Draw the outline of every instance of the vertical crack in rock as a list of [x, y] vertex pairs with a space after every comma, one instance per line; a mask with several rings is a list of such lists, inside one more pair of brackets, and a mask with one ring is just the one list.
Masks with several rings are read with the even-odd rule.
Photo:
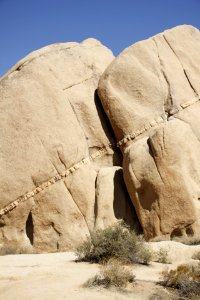
[[115, 134], [109, 119], [104, 109], [97, 90], [95, 90], [94, 97], [94, 102], [99, 119], [101, 123], [102, 129], [106, 137], [112, 146], [114, 151], [113, 152], [113, 165], [122, 165], [122, 161], [123, 159], [122, 154], [118, 147], [116, 146], [117, 144]]
[[82, 216], [84, 220], [89, 232], [90, 232], [90, 229], [88, 224], [86, 218], [79, 207], [77, 203], [73, 197], [72, 193], [70, 189], [69, 187], [68, 189], [67, 183], [64, 181], [66, 180], [63, 181], [65, 186], [67, 190], [70, 194], [79, 212]]
[[59, 237], [61, 236], [61, 232], [57, 229], [54, 222], [51, 222], [51, 225], [52, 227]]
[[194, 92], [196, 97], [200, 98], [199, 97], [199, 96], [197, 92], [193, 86], [189, 78], [185, 69], [183, 69], [185, 76], [191, 88]]
[[169, 114], [170, 109], [173, 105], [173, 99], [171, 94], [171, 90], [170, 83], [166, 74], [165, 70], [164, 65], [160, 56], [157, 42], [155, 38], [151, 39], [153, 40], [156, 46], [157, 52], [158, 57], [161, 69], [161, 71], [168, 87], [168, 95], [167, 99], [164, 100], [164, 109], [167, 114]]
[[97, 192], [97, 183], [99, 171], [98, 171], [96, 176], [95, 183], [95, 196], [94, 211], [94, 225], [95, 227], [98, 213], [98, 204], [97, 200], [98, 202], [97, 195], [98, 197]]
[[[163, 141], [162, 139], [163, 143], [162, 154], [163, 154], [164, 154], [165, 148], [165, 130], [163, 126], [163, 137], [162, 135]], [[163, 156], [165, 155], [163, 155], [161, 155]]]
[[153, 154], [152, 157], [154, 161], [155, 165], [156, 168], [159, 176], [163, 184], [165, 184], [164, 179], [159, 169], [158, 163], [156, 159], [157, 153], [156, 155], [156, 151], [152, 142], [150, 138], [148, 140], [148, 144]]
[[132, 176], [135, 177], [135, 178], [138, 182], [140, 186], [141, 184], [141, 183], [139, 179], [136, 174], [136, 172], [134, 172], [133, 165], [132, 167], [131, 163], [129, 159], [129, 165], [131, 166]]
[[38, 138], [37, 134], [36, 137], [40, 143], [49, 160], [56, 171], [58, 174], [59, 172], [59, 171], [55, 164], [53, 163], [50, 157], [48, 152], [46, 150], [45, 146], [40, 138]]
[[158, 209], [158, 211], [156, 211], [156, 214], [159, 220], [159, 228], [160, 234], [162, 232], [161, 223], [162, 222], [161, 217], [161, 205], [160, 201], [157, 201]]
[[62, 234], [56, 227], [55, 223], [52, 221], [50, 224], [53, 229], [57, 235], [58, 237], [58, 239], [56, 243], [56, 249], [59, 250], [60, 246], [59, 241]]
[[158, 164], [155, 158], [153, 157], [155, 164], [157, 170], [161, 180], [164, 185], [165, 183], [164, 178], [163, 178], [159, 169]]
[[88, 143], [88, 139], [85, 133], [84, 126], [83, 125], [80, 121], [78, 117], [78, 114], [77, 114], [75, 109], [73, 105], [69, 99], [66, 100], [69, 102], [69, 103], [76, 118], [76, 119], [79, 124], [79, 125], [82, 130], [82, 132], [84, 136], [88, 147], [89, 147]]
[[28, 217], [26, 223], [26, 234], [29, 240], [31, 245], [33, 245], [34, 241], [34, 228], [32, 215], [31, 210], [28, 215]]
[[184, 68], [182, 63], [180, 59], [176, 53], [172, 46], [166, 37], [164, 33], [163, 36], [163, 37], [167, 44], [170, 48], [174, 54], [177, 58], [183, 70], [185, 76], [188, 82], [188, 83], [193, 91], [195, 95], [195, 98], [196, 96], [199, 100], [199, 96], [196, 90], [192, 84], [186, 71]]
[[59, 159], [61, 163], [65, 168], [66, 170], [66, 166], [64, 160], [63, 160], [61, 155], [59, 151], [57, 149], [57, 154]]

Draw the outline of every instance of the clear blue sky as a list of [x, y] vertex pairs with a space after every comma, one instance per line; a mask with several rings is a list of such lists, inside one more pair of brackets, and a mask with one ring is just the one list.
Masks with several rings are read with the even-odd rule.
[[20, 59], [32, 51], [48, 44], [60, 42], [73, 41], [81, 41], [89, 37], [93, 37], [98, 39], [104, 44], [111, 49], [115, 55], [119, 54], [124, 48], [139, 40], [147, 38], [168, 28], [182, 24], [190, 24], [200, 28], [200, 0], [96, 0], [0, 0], [0, 77], [13, 65]]

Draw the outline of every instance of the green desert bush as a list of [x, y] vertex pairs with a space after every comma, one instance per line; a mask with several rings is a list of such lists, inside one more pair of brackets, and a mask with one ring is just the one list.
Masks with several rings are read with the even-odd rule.
[[167, 249], [163, 248], [160, 248], [159, 251], [158, 250], [155, 254], [155, 261], [159, 262], [160, 263], [167, 264], [171, 263], [170, 258], [169, 260], [169, 255]]
[[151, 252], [145, 245], [143, 241], [138, 239], [138, 238], [134, 231], [130, 230], [130, 228], [123, 223], [119, 222], [103, 230], [101, 229], [92, 232], [90, 237], [89, 237], [81, 244], [77, 247], [75, 252], [78, 261], [85, 261], [99, 263], [103, 263], [108, 261], [109, 259], [114, 258], [124, 263], [140, 263], [149, 264], [152, 257]]
[[116, 260], [110, 260], [105, 264], [100, 267], [100, 272], [96, 275], [87, 281], [84, 285], [84, 287], [89, 287], [102, 286], [106, 288], [113, 287], [124, 288], [126, 287], [128, 283], [132, 283], [135, 281], [135, 277], [130, 269], [126, 266], [122, 265], [122, 263]]
[[186, 297], [190, 299], [200, 299], [200, 262], [197, 266], [189, 265], [179, 265], [176, 269], [168, 271], [164, 271], [162, 274], [163, 278], [162, 284], [167, 287], [178, 289], [180, 293], [180, 296], [182, 296]]
[[146, 265], [150, 265], [149, 264], [153, 259], [153, 251], [148, 248], [143, 244], [140, 241], [140, 246], [137, 253], [136, 252], [135, 261], [136, 262]]

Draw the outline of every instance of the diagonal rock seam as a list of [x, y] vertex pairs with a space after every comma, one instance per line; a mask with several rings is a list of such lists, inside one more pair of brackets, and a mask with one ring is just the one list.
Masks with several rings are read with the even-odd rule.
[[[114, 145], [109, 144], [105, 146], [104, 146], [90, 156], [87, 157], [82, 160], [66, 170], [63, 174], [58, 174], [53, 177], [47, 181], [43, 183], [37, 187], [32, 191], [25, 194], [25, 195], [21, 196], [0, 210], [0, 218], [7, 213], [15, 208], [21, 203], [27, 200], [40, 192], [51, 185], [56, 183], [56, 182], [61, 180], [66, 177], [71, 173], [73, 173], [81, 167], [91, 161], [108, 153], [108, 148], [109, 148], [113, 149]], [[165, 115], [160, 117], [159, 117], [149, 122], [149, 124], [144, 126], [141, 130], [137, 130], [137, 131], [133, 133], [127, 134], [124, 138], [117, 142], [117, 147], [119, 147], [136, 138], [140, 135], [142, 134], [149, 129], [167, 121], [167, 116]], [[176, 114], [190, 106], [196, 103], [200, 100], [195, 98], [196, 99], [181, 104], [177, 111], [173, 114], [170, 114], [170, 116], [176, 115]]]
[[92, 77], [89, 77], [81, 81], [74, 84], [68, 86], [64, 88], [63, 87], [63, 91], [64, 91], [73, 87], [81, 84], [93, 78], [94, 78], [94, 76], [90, 76]]
[[[178, 56], [174, 50], [170, 43], [164, 34], [163, 33], [163, 37], [165, 41], [176, 57], [180, 64], [183, 70], [185, 76], [191, 88], [194, 92], [195, 96], [195, 99], [191, 101], [181, 104], [179, 108], [176, 108], [175, 112], [170, 111], [168, 114], [172, 116], [178, 113], [189, 106], [194, 104], [198, 101], [200, 100], [199, 96], [197, 92], [193, 86], [189, 78], [185, 69]], [[168, 117], [166, 116], [162, 117], [162, 116], [154, 120], [150, 121], [148, 125], [144, 125], [143, 129], [137, 131], [126, 135], [125, 134], [124, 138], [117, 142], [117, 146], [119, 147], [126, 144], [128, 142], [135, 139], [137, 137], [142, 134], [150, 128], [160, 124], [160, 123], [164, 123], [167, 121]], [[162, 73], [165, 79], [168, 86], [168, 97], [172, 105], [172, 97], [170, 91], [170, 86], [169, 81], [163, 69], [163, 64], [162, 62], [159, 54], [157, 42], [155, 38], [153, 37], [152, 39], [154, 42], [157, 49], [158, 58], [160, 63]]]
[[43, 190], [54, 184], [59, 181], [65, 179], [68, 175], [73, 173], [84, 165], [88, 164], [89, 162], [94, 160], [108, 153], [109, 153], [109, 149], [113, 149], [115, 145], [109, 144], [107, 144], [100, 148], [100, 149], [89, 156], [86, 157], [66, 170], [65, 171], [64, 173], [55, 175], [55, 176], [44, 182], [38, 186], [33, 190], [18, 198], [0, 210], [0, 218], [9, 212], [14, 209], [21, 203], [26, 201]]
[[[141, 130], [138, 130], [135, 132], [125, 135], [124, 138], [117, 142], [117, 147], [124, 145], [130, 141], [133, 140], [146, 131], [151, 128], [161, 124], [161, 123], [165, 123], [168, 119], [166, 115], [159, 117], [149, 122], [149, 124], [144, 126]], [[196, 99], [195, 97], [195, 99], [184, 103], [180, 105], [180, 106], [176, 111], [174, 114], [170, 113], [170, 117], [177, 114], [181, 111], [186, 109], [188, 107], [197, 103], [200, 99]]]

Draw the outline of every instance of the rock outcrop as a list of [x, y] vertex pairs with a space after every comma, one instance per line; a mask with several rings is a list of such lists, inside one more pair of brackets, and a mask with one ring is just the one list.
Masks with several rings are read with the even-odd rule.
[[32, 53], [14, 66], [0, 81], [0, 195], [0, 245], [14, 245], [21, 248], [29, 246], [35, 251], [57, 251], [73, 248], [95, 229], [104, 228], [114, 223], [118, 219], [123, 219], [132, 227], [139, 231], [142, 227], [146, 239], [157, 237], [168, 239], [175, 235], [192, 235], [199, 232], [200, 202], [200, 125], [199, 121], [200, 107], [200, 32], [192, 26], [179, 26], [133, 45], [123, 51], [117, 58], [97, 40], [89, 39], [81, 43], [65, 43], [48, 46]]
[[0, 150], [1, 156], [0, 167], [1, 171], [0, 178], [1, 209], [0, 214], [0, 243], [12, 243], [24, 247], [31, 244], [35, 251], [55, 251], [72, 248], [94, 229], [99, 220], [100, 209], [96, 212], [98, 199], [105, 202], [107, 196], [109, 200], [107, 213], [103, 214], [104, 221], [101, 225], [113, 222], [117, 215], [113, 210], [113, 203], [121, 197], [124, 207], [129, 204], [129, 210], [124, 209], [119, 218], [129, 218], [131, 205], [124, 184], [121, 185], [120, 194], [114, 193], [114, 184], [106, 187], [106, 196], [100, 194], [105, 189], [100, 185], [104, 184], [101, 168], [110, 168], [106, 178], [111, 183], [116, 172], [122, 181], [122, 175], [114, 165], [121, 165], [120, 153], [116, 150], [115, 139], [96, 92], [99, 78], [107, 66], [114, 58], [111, 51], [92, 38], [80, 43], [67, 43], [49, 46], [34, 52], [14, 66], [0, 81], [0, 132], [1, 137]]
[[125, 181], [134, 206], [147, 239], [157, 236], [169, 237], [174, 235], [193, 234], [198, 228], [200, 189], [200, 125], [198, 116], [200, 112], [200, 58], [199, 54], [200, 46], [200, 32], [192, 26], [179, 26], [144, 41], [139, 42], [124, 50], [110, 65], [101, 77], [98, 90], [104, 109], [110, 121], [119, 145], [123, 153], [123, 168]]

